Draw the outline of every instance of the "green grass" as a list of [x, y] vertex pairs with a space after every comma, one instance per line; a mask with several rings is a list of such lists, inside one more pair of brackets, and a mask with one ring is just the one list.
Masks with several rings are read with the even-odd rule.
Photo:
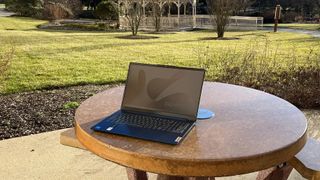
[[68, 110], [69, 109], [75, 109], [81, 105], [77, 102], [68, 102], [63, 105], [64, 109]]
[[[279, 24], [279, 27], [288, 28], [294, 29], [309, 30], [320, 30], [320, 24], [301, 24], [297, 23], [293, 24], [288, 23], [286, 24]], [[273, 24], [264, 24], [265, 27], [272, 27], [275, 25]]]
[[[212, 52], [221, 52], [234, 49], [239, 53], [244, 53], [251, 47], [256, 48], [262, 52], [267, 41], [268, 48], [277, 50], [280, 55], [276, 60], [279, 64], [287, 62], [287, 56], [294, 52], [298, 56], [302, 56], [308, 54], [310, 47], [314, 47], [319, 45], [319, 40], [307, 35], [288, 33], [271, 33], [263, 31], [231, 32], [226, 33], [226, 37], [237, 37], [241, 39], [237, 40], [220, 41], [214, 40], [199, 40], [203, 38], [216, 36], [215, 33], [208, 31], [180, 32], [172, 34], [156, 34], [158, 35], [144, 34], [148, 36], [158, 36], [158, 39], [138, 40], [117, 39], [118, 36], [124, 36], [131, 33], [115, 33], [93, 32], [69, 31], [50, 31], [38, 30], [36, 26], [46, 22], [44, 21], [25, 18], [9, 17], [11, 18], [0, 18], [0, 54], [9, 51], [13, 46], [15, 50], [15, 55], [8, 72], [0, 84], [0, 93], [10, 93], [61, 86], [66, 86], [82, 84], [103, 84], [108, 83], [121, 82], [125, 80], [129, 62], [157, 63], [173, 65], [188, 66], [199, 66], [199, 58], [205, 51]], [[206, 78], [210, 81], [210, 76]]]

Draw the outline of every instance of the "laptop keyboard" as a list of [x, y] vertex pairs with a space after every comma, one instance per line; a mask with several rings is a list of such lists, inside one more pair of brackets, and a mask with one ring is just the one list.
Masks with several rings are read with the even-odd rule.
[[121, 113], [116, 117], [111, 119], [111, 122], [117, 124], [123, 124], [144, 128], [164, 131], [176, 133], [182, 133], [189, 127], [190, 123], [182, 121], [171, 120], [169, 119], [158, 117], [147, 116], [138, 114], [125, 113]]

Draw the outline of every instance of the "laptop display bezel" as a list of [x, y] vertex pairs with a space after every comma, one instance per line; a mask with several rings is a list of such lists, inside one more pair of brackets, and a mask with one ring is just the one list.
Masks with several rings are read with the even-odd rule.
[[[166, 65], [152, 64], [145, 64], [141, 63], [131, 62], [129, 65], [129, 70], [128, 68], [126, 83], [122, 99], [121, 106], [121, 110], [128, 111], [130, 111], [142, 113], [148, 113], [156, 115], [160, 115], [170, 117], [179, 118], [194, 121], [196, 121], [197, 117], [197, 113], [199, 109], [201, 96], [202, 92], [203, 85], [205, 76], [205, 70], [200, 68], [196, 68], [182, 67]], [[176, 69], [183, 69], [188, 70], [199, 71], [203, 72], [203, 75], [200, 90], [199, 96], [197, 99], [197, 112], [192, 117], [187, 115], [177, 113], [163, 112], [154, 111], [149, 109], [136, 108], [130, 107], [125, 107], [124, 105], [124, 101], [126, 93], [127, 87], [127, 83], [131, 68], [133, 65], [144, 66], [158, 67]]]

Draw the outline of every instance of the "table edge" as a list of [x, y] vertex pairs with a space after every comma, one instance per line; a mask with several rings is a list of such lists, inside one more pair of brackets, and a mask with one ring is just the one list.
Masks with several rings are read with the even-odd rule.
[[128, 151], [105, 144], [92, 136], [82, 129], [80, 125], [75, 121], [75, 130], [78, 140], [88, 149], [97, 155], [105, 159], [130, 168], [161, 174], [185, 176], [215, 176], [213, 177], [229, 176], [248, 173], [257, 171], [269, 168], [290, 160], [303, 148], [307, 141], [307, 132], [305, 131], [303, 135], [295, 142], [275, 151], [249, 157], [244, 157], [235, 159], [215, 160], [195, 160], [164, 158], [149, 156]]

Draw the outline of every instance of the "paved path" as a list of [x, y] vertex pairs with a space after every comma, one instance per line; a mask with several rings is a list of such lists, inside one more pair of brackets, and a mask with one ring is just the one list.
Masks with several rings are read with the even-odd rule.
[[[304, 30], [295, 29], [287, 28], [278, 28], [278, 31], [281, 32], [289, 32], [296, 33], [307, 34], [317, 38], [320, 38], [320, 31]], [[273, 27], [264, 27], [263, 30], [272, 31], [273, 31]]]
[[[87, 151], [62, 145], [59, 142], [60, 133], [65, 130], [51, 132], [0, 141], [0, 177], [7, 180], [16, 179], [68, 179], [73, 180], [90, 179], [127, 180], [125, 168], [114, 163], [105, 160]], [[252, 173], [250, 174], [221, 178], [215, 178], [218, 180], [250, 180], [255, 179], [256, 173]], [[289, 180], [304, 180], [295, 170], [290, 176]], [[155, 180], [156, 176], [150, 173], [150, 180]]]
[[14, 15], [14, 13], [6, 11], [4, 8], [0, 8], [0, 17], [7, 17], [13, 15]]

